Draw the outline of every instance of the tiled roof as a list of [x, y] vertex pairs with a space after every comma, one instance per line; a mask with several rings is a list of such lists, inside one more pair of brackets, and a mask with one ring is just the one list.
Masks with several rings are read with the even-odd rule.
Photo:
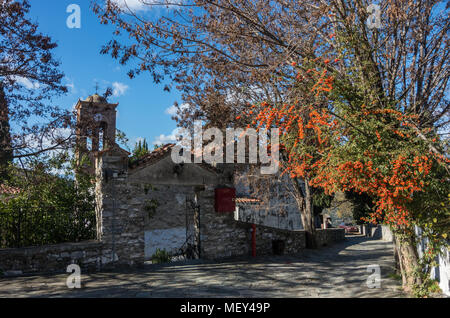
[[[130, 163], [130, 168], [132, 169], [140, 167], [153, 164], [171, 154], [172, 148], [176, 145], [172, 143], [170, 144], [166, 144], [146, 155], [137, 161]], [[217, 174], [223, 172], [212, 165], [204, 162], [198, 164], [201, 168], [208, 170]], [[192, 162], [194, 161], [192, 157]]]
[[111, 146], [111, 147], [95, 152], [98, 155], [102, 155], [109, 152], [116, 152], [122, 153], [127, 156], [131, 155], [131, 153], [126, 150], [122, 148], [116, 143]]
[[160, 147], [145, 156], [137, 161], [131, 164], [130, 163], [130, 168], [135, 168], [142, 165], [146, 164], [150, 164], [154, 163], [158, 161], [167, 155], [171, 153], [171, 149], [176, 145], [174, 144], [167, 144], [165, 145]]
[[0, 194], [2, 194], [11, 195], [20, 193], [21, 190], [18, 188], [12, 187], [2, 184], [0, 184]]
[[96, 93], [96, 94], [93, 95], [88, 97], [84, 101], [88, 102], [99, 103], [107, 103], [107, 99], [101, 96]]
[[106, 108], [104, 107], [110, 108], [114, 108], [118, 106], [120, 104], [116, 103], [109, 103], [106, 98], [97, 94], [95, 94], [90, 96], [83, 100], [79, 99], [75, 107], [77, 109], [84, 105], [85, 106], [90, 106], [101, 107]]
[[258, 204], [262, 202], [260, 199], [245, 197], [237, 197], [235, 200], [236, 204]]

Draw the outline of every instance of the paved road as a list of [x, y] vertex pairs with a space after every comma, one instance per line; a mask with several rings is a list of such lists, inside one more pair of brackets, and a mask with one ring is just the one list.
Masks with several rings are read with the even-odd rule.
[[[390, 243], [362, 238], [351, 238], [347, 241], [317, 250], [309, 250], [297, 256], [278, 256], [255, 258], [237, 259], [221, 262], [162, 265], [150, 265], [137, 269], [87, 274], [82, 274], [82, 289], [71, 290], [66, 287], [67, 274], [5, 278], [0, 279], [0, 297], [172, 297], [381, 297], [406, 297], [400, 290], [399, 282], [391, 278], [389, 274], [393, 272], [393, 255]], [[367, 266], [378, 264], [381, 270], [381, 288], [367, 288], [367, 279], [374, 272], [367, 272]]]

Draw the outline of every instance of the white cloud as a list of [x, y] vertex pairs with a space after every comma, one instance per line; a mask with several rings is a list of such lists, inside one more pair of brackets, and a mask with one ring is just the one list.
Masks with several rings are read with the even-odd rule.
[[151, 4], [156, 2], [158, 1], [150, 0], [113, 0], [111, 1], [117, 4], [121, 7], [121, 8], [126, 9], [128, 8], [133, 11], [144, 11], [149, 9], [149, 6], [144, 4], [147, 3]]
[[75, 85], [73, 83], [69, 83], [65, 85], [73, 91], [75, 91]]
[[67, 83], [66, 82], [66, 87], [70, 89], [71, 93], [75, 94], [77, 93], [77, 89], [76, 88], [73, 80], [67, 77], [65, 77], [65, 79]]
[[39, 83], [34, 83], [30, 80], [27, 78], [22, 77], [18, 76], [15, 76], [14, 79], [16, 81], [20, 84], [28, 89], [37, 89], [40, 87]]
[[144, 138], [142, 137], [138, 137], [135, 139], [135, 143], [143, 142], [144, 140]]
[[142, 142], [143, 142], [145, 138], [143, 137], [138, 137], [133, 139], [132, 139], [128, 141], [127, 145], [129, 149], [134, 149], [134, 147], [135, 147], [137, 143]]
[[[42, 135], [36, 135], [32, 134], [26, 135], [20, 138], [19, 144], [23, 144], [27, 146], [26, 148], [27, 150], [23, 153], [31, 153], [36, 152], [54, 147], [61, 143], [63, 141], [73, 137], [73, 131], [69, 128], [55, 128]], [[66, 148], [64, 145], [61, 147], [56, 149], [45, 151], [45, 155], [53, 158], [60, 154], [64, 153]], [[61, 169], [52, 168], [50, 172], [56, 175], [62, 175], [66, 172], [65, 168], [69, 168], [70, 162], [63, 163], [63, 168]], [[69, 148], [68, 151], [69, 156], [73, 156], [73, 149]], [[26, 163], [25, 162], [25, 166], [28, 167]]]
[[154, 141], [153, 142], [154, 146], [156, 144], [161, 145], [159, 144], [175, 143], [177, 140], [177, 138], [180, 134], [180, 128], [175, 128], [169, 135], [161, 134], [160, 136], [156, 137]]
[[[171, 106], [165, 110], [165, 113], [172, 116], [175, 116], [177, 113], [178, 108], [174, 105]], [[188, 108], [189, 106], [189, 104], [185, 103], [180, 105], [179, 106], [181, 110], [183, 110]]]
[[184, 1], [180, 0], [112, 0], [113, 3], [115, 3], [120, 6], [123, 10], [140, 11], [146, 11], [151, 9], [154, 7], [151, 5], [159, 5], [158, 8], [162, 5], [168, 6], [168, 7], [181, 4]]
[[165, 110], [165, 113], [169, 115], [176, 115], [177, 111], [177, 107], [174, 105], [171, 106]]
[[113, 84], [112, 82], [113, 90], [113, 95], [114, 97], [118, 97], [124, 95], [125, 93], [129, 88], [127, 85], [119, 82], [114, 82]]
[[69, 138], [72, 134], [72, 130], [69, 128], [61, 128], [57, 128], [49, 129], [45, 134], [41, 135], [29, 134], [24, 136], [24, 143], [30, 148], [37, 151], [38, 150], [47, 149], [53, 147], [56, 143], [57, 140], [64, 140]]

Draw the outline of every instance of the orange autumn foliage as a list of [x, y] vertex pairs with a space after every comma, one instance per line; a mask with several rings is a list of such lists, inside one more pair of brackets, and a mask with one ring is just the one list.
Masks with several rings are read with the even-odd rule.
[[[345, 160], [335, 153], [343, 138], [348, 138], [344, 129], [346, 121], [357, 119], [362, 124], [369, 119], [390, 117], [396, 123], [398, 128], [383, 132], [383, 136], [395, 136], [408, 139], [412, 136], [406, 132], [415, 117], [411, 115], [406, 115], [397, 110], [387, 108], [379, 109], [362, 105], [359, 110], [338, 118], [324, 106], [320, 107], [315, 104], [301, 105], [297, 102], [290, 105], [275, 106], [263, 101], [259, 106], [253, 105], [250, 111], [242, 114], [252, 119], [252, 125], [258, 129], [276, 127], [280, 129], [280, 145], [286, 153], [288, 158], [283, 171], [293, 178], [309, 178], [311, 186], [323, 189], [330, 194], [338, 190], [365, 193], [374, 198], [376, 208], [368, 221], [377, 222], [381, 220], [393, 226], [406, 228], [411, 224], [411, 216], [406, 206], [414, 193], [423, 191], [425, 185], [422, 180], [429, 174], [434, 160], [449, 160], [445, 158], [439, 158], [433, 154], [417, 156], [412, 154], [398, 155], [387, 155], [381, 158], [378, 153], [364, 152], [364, 159], [356, 160]], [[321, 71], [311, 68], [304, 72], [297, 72], [297, 81], [302, 83], [306, 79], [314, 78], [310, 92], [317, 98], [322, 98], [332, 91], [334, 78], [328, 75], [326, 68]], [[379, 131], [373, 131], [374, 141], [382, 145], [384, 141]]]

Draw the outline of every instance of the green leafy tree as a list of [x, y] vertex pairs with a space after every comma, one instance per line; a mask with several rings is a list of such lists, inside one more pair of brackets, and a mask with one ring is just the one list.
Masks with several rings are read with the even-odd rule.
[[92, 176], [78, 174], [75, 182], [73, 171], [74, 162], [67, 151], [55, 156], [30, 160], [26, 169], [10, 166], [8, 173], [10, 177], [4, 186], [16, 190], [14, 194], [0, 193], [0, 248], [31, 246], [96, 239], [96, 220]]
[[[378, 203], [378, 219], [390, 224], [397, 234], [402, 266], [402, 278], [406, 291], [422, 283], [413, 275], [419, 273], [414, 226], [427, 224], [437, 214], [440, 218], [444, 206], [436, 206], [438, 213], [431, 209], [419, 211], [416, 201], [422, 191], [433, 197], [432, 191], [439, 195], [435, 202], [446, 203], [441, 196], [447, 190], [435, 191], [438, 181], [447, 185], [449, 168], [447, 148], [442, 145], [449, 123], [448, 79], [449, 69], [449, 7], [445, 1], [434, 0], [416, 1], [379, 1], [382, 12], [382, 28], [371, 28], [367, 24], [370, 14], [366, 11], [371, 1], [326, 1], [318, 0], [296, 1], [186, 1], [171, 15], [163, 15], [157, 20], [131, 13], [112, 0], [106, 0], [93, 8], [104, 23], [116, 25], [116, 37], [106, 44], [102, 52], [132, 66], [130, 78], [147, 70], [158, 84], [166, 75], [174, 80], [183, 94], [183, 101], [190, 106], [178, 114], [180, 125], [189, 127], [194, 119], [201, 119], [217, 127], [252, 124], [254, 117], [241, 115], [249, 112], [250, 105], [258, 104], [257, 114], [268, 115], [267, 126], [271, 126], [276, 116], [287, 131], [284, 142], [292, 155], [292, 173], [304, 178], [308, 194], [301, 198], [301, 210], [311, 209], [312, 183], [319, 187], [335, 187], [334, 191], [353, 191], [374, 197]], [[439, 160], [447, 175], [441, 179], [435, 164]], [[126, 32], [134, 41], [120, 43], [121, 31]], [[304, 172], [312, 168], [316, 170], [308, 181]], [[433, 231], [439, 232], [440, 219], [432, 223]], [[303, 224], [309, 233], [311, 212]], [[264, 100], [270, 107], [259, 107]], [[432, 170], [426, 161], [433, 161]], [[147, 2], [149, 8], [158, 4]], [[413, 206], [406, 208], [411, 198]]]
[[133, 150], [132, 157], [136, 159], [139, 159], [143, 157], [149, 153], [148, 143], [147, 143], [146, 139], [141, 140], [143, 141], [139, 140], [135, 145], [135, 146]]
[[359, 193], [352, 191], [346, 191], [345, 198], [349, 200], [353, 204], [352, 213], [354, 221], [358, 224], [362, 224], [367, 223], [363, 220], [367, 219], [374, 210], [373, 198], [368, 195], [369, 194], [363, 193], [359, 194]]

